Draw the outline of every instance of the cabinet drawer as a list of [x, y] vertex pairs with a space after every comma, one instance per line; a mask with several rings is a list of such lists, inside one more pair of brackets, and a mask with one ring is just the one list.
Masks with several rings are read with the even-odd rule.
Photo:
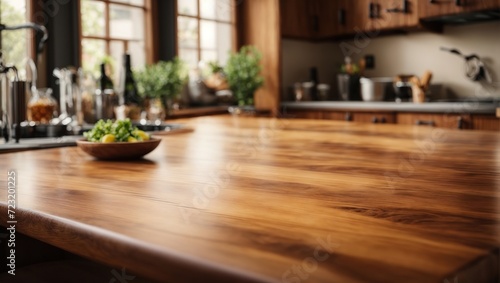
[[419, 14], [422, 19], [443, 16], [454, 15], [479, 11], [496, 9], [500, 8], [500, 2], [497, 0], [458, 0], [448, 1], [435, 0], [431, 1], [423, 1], [419, 2]]
[[335, 120], [350, 121], [358, 122], [363, 123], [378, 123], [382, 124], [389, 123], [395, 123], [396, 119], [395, 114], [391, 112], [367, 112], [345, 111], [329, 111], [323, 113], [323, 119]]
[[321, 119], [323, 118], [323, 114], [321, 111], [309, 110], [287, 110], [285, 114], [287, 118], [307, 119]]
[[357, 122], [368, 123], [378, 123], [383, 124], [388, 123], [392, 124], [396, 122], [396, 117], [394, 113], [374, 112], [354, 112], [353, 115], [353, 121]]
[[457, 129], [471, 129], [473, 128], [471, 116], [467, 114], [438, 114], [416, 113], [397, 113], [397, 123], [399, 124], [414, 125], [436, 127], [442, 128]]
[[500, 129], [500, 118], [498, 118], [492, 115], [474, 115], [472, 119], [473, 127], [474, 129], [479, 130], [484, 130], [499, 131]]

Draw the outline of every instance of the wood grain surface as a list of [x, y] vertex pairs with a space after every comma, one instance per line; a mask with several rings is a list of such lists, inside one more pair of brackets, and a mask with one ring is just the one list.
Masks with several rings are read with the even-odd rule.
[[426, 127], [334, 121], [213, 116], [183, 120], [195, 130], [190, 133], [165, 136], [158, 148], [141, 160], [128, 162], [97, 161], [75, 147], [4, 154], [0, 156], [0, 225], [6, 225], [7, 170], [17, 169], [17, 231], [63, 249], [108, 265], [127, 269], [127, 274], [139, 275], [162, 282], [398, 282], [498, 282], [500, 235], [500, 135], [493, 132], [459, 131]]

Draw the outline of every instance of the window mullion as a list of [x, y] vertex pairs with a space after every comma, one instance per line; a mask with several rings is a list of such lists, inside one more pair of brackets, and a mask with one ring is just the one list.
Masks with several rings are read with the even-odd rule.
[[197, 66], [201, 59], [201, 13], [200, 4], [200, 0], [198, 0], [197, 10], [197, 17], [198, 31], [198, 35], [197, 39], [198, 41], [197, 60]]
[[110, 9], [109, 5], [110, 5], [108, 1], [105, 1], [105, 36], [106, 52], [107, 56], [110, 56], [111, 52], [110, 45], [111, 44], [110, 37]]

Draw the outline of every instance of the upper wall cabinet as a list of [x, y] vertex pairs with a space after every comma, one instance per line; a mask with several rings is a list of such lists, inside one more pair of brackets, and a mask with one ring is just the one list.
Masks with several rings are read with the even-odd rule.
[[311, 6], [310, 1], [302, 0], [280, 0], [281, 24], [281, 32], [284, 37], [296, 38], [299, 39], [307, 39], [312, 38], [317, 31], [315, 30], [313, 9]]
[[287, 38], [306, 39], [310, 40], [325, 39], [331, 38], [337, 36], [354, 34], [360, 31], [373, 30], [382, 30], [413, 27], [418, 26], [419, 22], [417, 4], [417, 0], [378, 1], [372, 0], [280, 0], [280, 5], [282, 36]]
[[[422, 28], [421, 22], [427, 22], [436, 19], [441, 20], [437, 24], [443, 23], [440, 17], [444, 16], [469, 14], [471, 17], [470, 21], [477, 20], [477, 15], [469, 13], [481, 11], [495, 11], [500, 8], [500, 0], [368, 0], [279, 0], [280, 8], [282, 37], [289, 38], [315, 40], [336, 38], [368, 31], [372, 32], [399, 30], [409, 30]], [[481, 19], [488, 15], [481, 13]], [[493, 17], [498, 17], [498, 13], [493, 13]]]
[[339, 35], [352, 34], [354, 31], [356, 26], [358, 25], [359, 21], [354, 12], [355, 10], [355, 1], [349, 0], [333, 0], [334, 4], [334, 10], [331, 16], [332, 18], [331, 24], [335, 25], [334, 26], [334, 35]]
[[337, 1], [333, 0], [280, 0], [281, 24], [282, 37], [311, 40], [331, 37], [335, 35], [335, 21], [334, 16], [336, 9], [335, 5]]
[[419, 4], [419, 14], [420, 18], [424, 19], [428, 18], [460, 14], [492, 9], [496, 9], [500, 8], [500, 0], [427, 0], [423, 1]]
[[357, 0], [355, 6], [354, 15], [358, 22], [359, 28], [362, 30], [367, 30], [371, 31], [392, 29], [411, 28], [419, 25], [418, 8], [417, 0], [378, 1], [370, 0]]

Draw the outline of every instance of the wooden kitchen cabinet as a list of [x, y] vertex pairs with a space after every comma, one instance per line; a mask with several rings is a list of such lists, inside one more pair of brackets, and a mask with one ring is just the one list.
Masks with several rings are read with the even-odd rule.
[[322, 111], [308, 110], [294, 110], [290, 111], [285, 111], [284, 116], [284, 117], [288, 118], [305, 119], [323, 119], [323, 113]]
[[314, 11], [313, 12], [314, 17], [318, 17], [313, 21], [317, 21], [317, 31], [315, 35], [317, 39], [321, 39], [330, 38], [336, 35], [337, 31], [337, 26], [339, 25], [339, 21], [337, 11], [337, 0], [317, 0], [315, 1], [309, 1], [312, 3]]
[[283, 37], [296, 38], [301, 39], [305, 39], [312, 38], [313, 34], [313, 24], [311, 2], [304, 0], [280, 0], [281, 24], [281, 33]]
[[396, 123], [396, 114], [392, 112], [369, 112], [347, 111], [332, 111], [310, 110], [290, 110], [286, 112], [286, 117], [292, 118], [311, 119], [320, 119], [342, 121], [350, 121], [362, 123], [377, 123], [381, 124], [390, 123]]
[[396, 115], [391, 112], [369, 112], [347, 111], [327, 111], [323, 113], [323, 119], [343, 121], [349, 121], [363, 123], [371, 123], [378, 124], [395, 123], [396, 119]]
[[283, 37], [289, 38], [313, 40], [334, 37], [336, 30], [336, 0], [280, 0], [281, 24], [281, 33]]
[[466, 3], [464, 3], [464, 7], [466, 12], [473, 12], [487, 10], [496, 9], [500, 9], [500, 1], [498, 0], [461, 0]]
[[430, 1], [422, 1], [419, 6], [419, 16], [424, 19], [427, 18], [463, 13], [464, 11], [464, 7], [460, 5], [463, 0], [443, 1], [434, 1], [428, 0]]
[[389, 123], [395, 123], [396, 117], [394, 113], [390, 112], [369, 112], [347, 111], [327, 111], [323, 113], [323, 119], [345, 121], [350, 121], [362, 123], [378, 123], [382, 124]]
[[397, 123], [400, 124], [413, 125], [435, 127], [441, 128], [458, 129], [473, 129], [472, 119], [470, 114], [462, 114], [430, 113], [397, 113]]
[[477, 130], [483, 130], [500, 131], [500, 118], [498, 118], [493, 115], [473, 115], [472, 120], [473, 128]]
[[376, 112], [348, 111], [310, 110], [302, 110], [294, 109], [285, 111], [285, 117], [289, 118], [312, 119], [317, 119], [343, 121], [351, 121], [361, 123], [392, 124], [413, 125], [417, 126], [467, 130], [481, 130], [500, 131], [500, 119], [492, 115], [451, 114], [443, 113], [425, 113], [403, 112], [398, 113], [394, 112]]
[[395, 113], [387, 112], [354, 112], [353, 114], [352, 112], [353, 118], [351, 119], [355, 122], [366, 123], [373, 123], [384, 124], [388, 123], [392, 124], [396, 122], [396, 117]]
[[419, 26], [418, 5], [419, 5], [417, 0], [378, 1], [368, 0], [358, 0], [354, 6], [353, 13], [357, 22], [355, 24], [360, 30], [367, 31], [374, 31], [405, 28], [410, 28]]
[[323, 114], [323, 119], [329, 120], [344, 121], [352, 121], [352, 113], [348, 111], [325, 111]]
[[356, 26], [357, 20], [354, 10], [355, 1], [349, 0], [334, 0], [334, 10], [332, 15], [334, 26], [334, 35], [341, 35], [350, 34], [354, 33], [354, 29]]
[[496, 0], [454, 0], [450, 1], [440, 0], [432, 0], [427, 1], [421, 1], [418, 8], [419, 16], [423, 19], [435, 17], [446, 16], [479, 11], [500, 8], [500, 1]]

